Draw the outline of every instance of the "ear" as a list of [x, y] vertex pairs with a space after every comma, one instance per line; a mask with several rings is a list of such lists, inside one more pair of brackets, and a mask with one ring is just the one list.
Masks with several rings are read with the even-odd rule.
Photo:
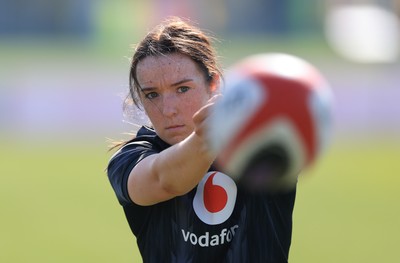
[[218, 74], [214, 74], [214, 76], [212, 78], [210, 85], [210, 91], [211, 95], [215, 95], [220, 93], [220, 76]]

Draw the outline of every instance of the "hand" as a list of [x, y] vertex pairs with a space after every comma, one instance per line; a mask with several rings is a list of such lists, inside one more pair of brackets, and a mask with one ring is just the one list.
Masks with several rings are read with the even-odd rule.
[[193, 116], [193, 121], [195, 125], [194, 133], [202, 140], [206, 150], [209, 152], [210, 150], [208, 146], [208, 136], [207, 132], [208, 126], [207, 119], [209, 116], [215, 104], [222, 96], [221, 94], [217, 94], [219, 95], [215, 95], [209, 99], [205, 105], [196, 112]]

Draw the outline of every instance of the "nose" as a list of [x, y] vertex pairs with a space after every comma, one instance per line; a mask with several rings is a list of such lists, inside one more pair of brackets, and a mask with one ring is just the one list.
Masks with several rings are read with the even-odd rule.
[[178, 113], [178, 106], [179, 102], [176, 95], [167, 95], [163, 97], [163, 103], [162, 112], [164, 116], [168, 117], [172, 117]]

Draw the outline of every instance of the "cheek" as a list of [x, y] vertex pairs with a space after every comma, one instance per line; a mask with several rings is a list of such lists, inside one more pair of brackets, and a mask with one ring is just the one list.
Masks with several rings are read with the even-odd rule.
[[154, 104], [148, 101], [142, 103], [144, 111], [150, 120], [153, 124], [159, 119], [162, 118], [162, 114], [159, 108]]
[[198, 93], [190, 99], [185, 101], [182, 105], [188, 110], [186, 111], [190, 111], [192, 115], [195, 113], [202, 107], [206, 104], [209, 98], [209, 97], [202, 93]]

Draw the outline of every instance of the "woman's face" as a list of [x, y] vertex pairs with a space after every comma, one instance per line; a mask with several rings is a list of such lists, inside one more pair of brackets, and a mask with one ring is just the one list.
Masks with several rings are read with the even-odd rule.
[[187, 56], [178, 53], [174, 53], [163, 56], [153, 56], [147, 57], [138, 63], [137, 68], [137, 76], [139, 84], [142, 89], [140, 96], [144, 109], [148, 116], [157, 134], [166, 142], [172, 145], [181, 141], [191, 134], [194, 129], [193, 116], [212, 96], [211, 90], [215, 90], [214, 83], [210, 88], [205, 79], [204, 72], [200, 70], [196, 64]]

